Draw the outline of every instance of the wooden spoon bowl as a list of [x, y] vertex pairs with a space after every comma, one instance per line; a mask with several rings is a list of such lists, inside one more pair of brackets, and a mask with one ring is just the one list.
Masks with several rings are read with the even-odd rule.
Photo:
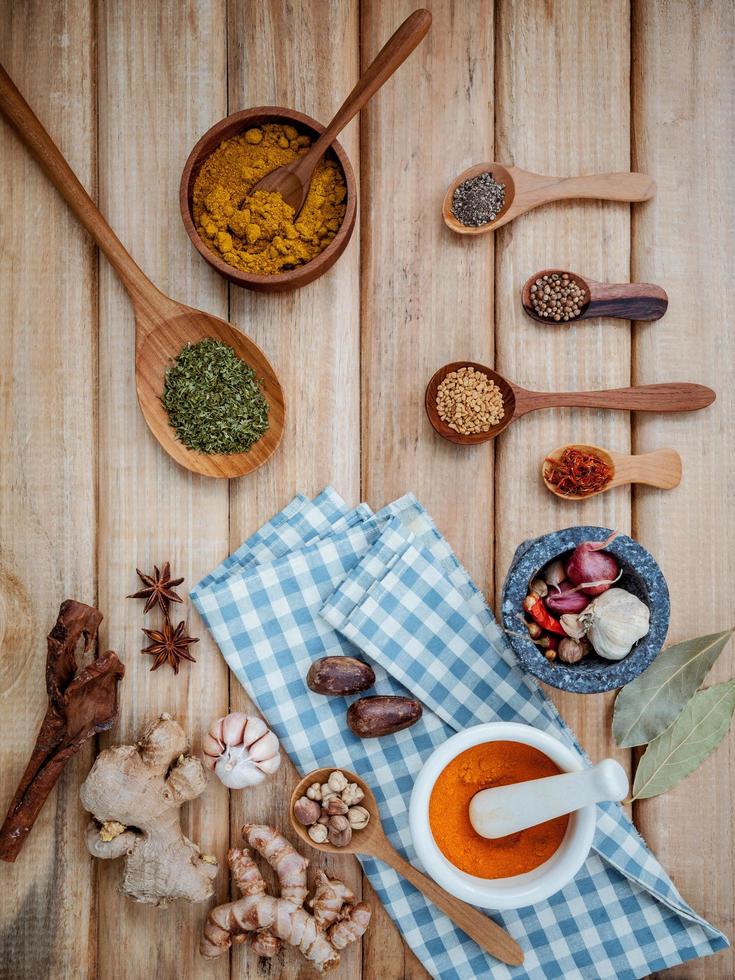
[[358, 775], [343, 768], [339, 769], [349, 781], [357, 784], [365, 795], [360, 804], [370, 813], [370, 820], [364, 829], [354, 832], [350, 843], [341, 849], [329, 843], [316, 843], [308, 836], [308, 829], [294, 818], [294, 805], [314, 781], [324, 785], [336, 767], [315, 769], [298, 782], [292, 794], [289, 806], [289, 814], [293, 830], [304, 843], [320, 851], [331, 854], [366, 854], [387, 863], [436, 905], [461, 929], [490, 954], [509, 965], [522, 965], [524, 958], [521, 948], [503, 929], [487, 916], [448, 893], [435, 882], [418, 871], [399, 854], [388, 840], [382, 827], [378, 806], [370, 787]]
[[[476, 362], [460, 361], [445, 365], [432, 376], [425, 390], [425, 408], [429, 421], [437, 433], [449, 441], [463, 445], [478, 445], [496, 437], [514, 421], [529, 412], [550, 408], [602, 408], [624, 411], [680, 412], [704, 409], [716, 399], [715, 391], [705, 386], [687, 382], [672, 382], [597, 391], [557, 392], [540, 392], [529, 390], [508, 380], [490, 368]], [[505, 414], [500, 423], [483, 432], [470, 435], [462, 435], [451, 428], [439, 416], [436, 401], [438, 387], [447, 375], [462, 367], [471, 367], [485, 374], [500, 388]]]
[[[645, 174], [625, 172], [596, 174], [567, 178], [542, 175], [496, 162], [489, 162], [472, 166], [461, 173], [449, 186], [442, 205], [443, 219], [450, 230], [463, 235], [479, 235], [497, 229], [525, 212], [553, 201], [581, 199], [590, 199], [632, 202], [645, 201], [655, 194], [655, 182]], [[505, 186], [504, 204], [493, 221], [477, 227], [464, 225], [454, 215], [452, 209], [454, 190], [466, 180], [488, 171], [496, 181]]]
[[243, 133], [248, 129], [271, 123], [292, 125], [316, 140], [326, 129], [319, 122], [307, 115], [285, 107], [255, 107], [229, 115], [210, 128], [195, 145], [186, 161], [180, 182], [179, 203], [184, 226], [194, 246], [203, 258], [224, 277], [237, 285], [253, 290], [265, 292], [278, 292], [301, 287], [315, 280], [333, 266], [348, 245], [354, 229], [357, 210], [357, 188], [353, 169], [344, 148], [334, 139], [328, 151], [337, 162], [343, 174], [347, 190], [345, 215], [334, 238], [323, 251], [307, 263], [274, 275], [257, 275], [244, 272], [230, 265], [202, 239], [194, 223], [193, 206], [193, 191], [195, 182], [201, 167], [222, 142]]
[[[476, 362], [460, 361], [450, 363], [442, 367], [431, 377], [425, 392], [425, 409], [431, 425], [444, 438], [459, 445], [479, 445], [499, 435], [512, 421], [516, 412], [516, 399], [513, 385], [494, 371]], [[498, 424], [483, 432], [467, 435], [461, 434], [453, 429], [440, 417], [437, 407], [437, 392], [440, 385], [449, 374], [464, 367], [471, 367], [484, 374], [500, 388], [505, 416]]]
[[[285, 406], [283, 392], [274, 370], [260, 348], [246, 335], [218, 317], [168, 300], [171, 306], [169, 315], [151, 319], [136, 306], [136, 386], [139, 405], [149, 427], [159, 442], [176, 462], [192, 471], [203, 475], [224, 478], [234, 478], [249, 474], [267, 461], [280, 444], [285, 424]], [[204, 454], [190, 449], [177, 439], [161, 400], [166, 370], [187, 343], [194, 343], [209, 338], [219, 340], [233, 348], [238, 356], [253, 369], [269, 406], [268, 429], [248, 452], [232, 454]]]
[[548, 478], [549, 465], [545, 460], [542, 466], [542, 479], [547, 489], [562, 500], [584, 500], [603, 492], [627, 484], [638, 483], [662, 489], [672, 489], [679, 485], [682, 472], [682, 462], [678, 453], [672, 449], [664, 449], [648, 453], [635, 455], [611, 452], [597, 446], [586, 444], [567, 444], [552, 451], [546, 458], [559, 459], [566, 448], [574, 448], [580, 451], [598, 456], [612, 470], [612, 476], [606, 485], [599, 490], [585, 494], [572, 494], [562, 493]]
[[[606, 283], [597, 281], [565, 269], [544, 269], [536, 273], [527, 280], [522, 289], [521, 298], [525, 312], [536, 321], [550, 326], [567, 326], [577, 321], [597, 317], [614, 317], [636, 321], [649, 321], [656, 320], [663, 316], [668, 306], [668, 296], [660, 286], [648, 283]], [[531, 288], [539, 279], [555, 273], [561, 275], [565, 274], [578, 285], [585, 295], [583, 307], [578, 315], [566, 321], [556, 321], [550, 317], [543, 317], [534, 309], [531, 300]]]

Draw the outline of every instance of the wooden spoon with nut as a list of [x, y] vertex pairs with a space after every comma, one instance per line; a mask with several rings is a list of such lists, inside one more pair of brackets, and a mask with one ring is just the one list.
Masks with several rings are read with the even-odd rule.
[[367, 826], [354, 832], [349, 843], [343, 847], [337, 847], [328, 842], [317, 843], [308, 835], [308, 829], [294, 817], [294, 805], [306, 792], [311, 783], [325, 784], [334, 768], [322, 768], [313, 771], [303, 778], [294, 789], [289, 806], [289, 813], [293, 829], [303, 842], [323, 852], [333, 854], [365, 854], [383, 861], [405, 878], [439, 908], [461, 929], [490, 954], [506, 964], [517, 966], [523, 964], [524, 956], [519, 945], [498, 925], [486, 915], [449, 894], [441, 887], [418, 871], [399, 854], [388, 840], [382, 827], [377, 802], [368, 785], [356, 774], [344, 769], [340, 770], [346, 778], [360, 787], [365, 797], [359, 803], [368, 811], [370, 818]]

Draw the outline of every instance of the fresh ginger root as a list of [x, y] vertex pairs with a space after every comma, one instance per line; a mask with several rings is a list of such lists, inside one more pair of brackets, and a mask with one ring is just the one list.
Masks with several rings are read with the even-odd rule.
[[138, 744], [117, 746], [101, 752], [80, 790], [81, 803], [96, 818], [87, 828], [86, 842], [91, 855], [101, 858], [115, 858], [126, 855], [121, 891], [141, 903], [164, 906], [176, 898], [199, 902], [211, 896], [217, 871], [216, 860], [200, 853], [200, 849], [183, 835], [180, 825], [180, 808], [184, 802], [197, 798], [206, 787], [206, 774], [198, 759], [187, 755], [187, 741], [184, 731], [170, 715], [164, 713], [143, 735]]
[[266, 894], [266, 885], [248, 848], [229, 850], [228, 859], [234, 882], [243, 897], [215, 908], [209, 913], [199, 951], [205, 958], [214, 958], [222, 954], [235, 942], [248, 942], [259, 956], [274, 956], [284, 942], [297, 948], [321, 973], [338, 966], [341, 950], [364, 934], [372, 914], [365, 903], [353, 904], [355, 896], [342, 881], [330, 878], [322, 871], [317, 872], [314, 896], [310, 904], [314, 914], [309, 913], [302, 907], [307, 894], [306, 871], [308, 863], [277, 830], [268, 826], [247, 824], [242, 828], [243, 838], [275, 869], [282, 895], [278, 898]]

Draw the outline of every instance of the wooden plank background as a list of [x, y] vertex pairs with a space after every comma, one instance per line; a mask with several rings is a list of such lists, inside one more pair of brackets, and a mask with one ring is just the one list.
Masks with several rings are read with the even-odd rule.
[[[267, 467], [230, 486], [184, 473], [159, 449], [138, 412], [133, 386], [133, 320], [125, 293], [7, 125], [0, 121], [0, 720], [0, 809], [12, 797], [44, 710], [45, 637], [66, 595], [98, 604], [105, 614], [100, 643], [118, 650], [126, 665], [120, 722], [102, 744], [132, 738], [148, 718], [168, 709], [190, 730], [196, 750], [210, 720], [250, 704], [192, 612], [198, 664], [177, 676], [149, 670], [140, 650], [141, 607], [122, 598], [135, 587], [134, 569], [168, 559], [190, 585], [297, 492], [316, 493], [329, 481], [351, 502], [366, 498], [375, 508], [409, 489], [418, 494], [491, 600], [499, 590], [514, 550], [523, 538], [582, 521], [630, 530], [660, 559], [672, 593], [671, 641], [732, 625], [733, 472], [734, 344], [727, 280], [733, 257], [733, 3], [719, 0], [435, 0], [433, 31], [342, 138], [361, 183], [359, 226], [345, 255], [329, 274], [301, 291], [276, 297], [229, 288], [193, 251], [178, 217], [178, 180], [188, 151], [202, 132], [228, 112], [256, 104], [287, 104], [325, 120], [414, 3], [369, 0], [0, 0], [0, 58], [135, 258], [163, 291], [240, 324], [268, 353], [285, 387], [290, 411], [282, 448]], [[203, 909], [178, 907], [159, 914], [126, 901], [117, 894], [119, 867], [87, 858], [77, 791], [94, 755], [90, 747], [67, 768], [16, 865], [0, 867], [0, 977], [303, 977], [302, 961], [289, 950], [268, 968], [243, 951], [205, 965], [196, 952]], [[520, 384], [550, 390], [689, 379], [714, 386], [719, 401], [704, 414], [662, 418], [566, 410], [529, 416], [493, 444], [467, 452], [435, 438], [422, 412], [423, 386], [435, 367], [459, 357], [486, 361]], [[726, 932], [733, 935], [735, 750], [732, 736], [698, 772], [665, 797], [634, 807], [635, 820], [689, 902]], [[451, 176], [472, 163], [494, 159], [551, 174], [639, 168], [658, 179], [658, 195], [646, 205], [568, 204], [535, 211], [493, 235], [467, 242], [447, 232], [440, 219], [439, 204]], [[656, 325], [597, 320], [556, 331], [523, 317], [517, 292], [533, 270], [564, 264], [597, 279], [659, 281], [670, 294], [669, 313]], [[537, 473], [544, 453], [571, 438], [634, 452], [675, 445], [685, 462], [682, 486], [671, 493], [621, 489], [581, 505], [559, 503], [544, 492]], [[214, 782], [186, 814], [186, 832], [222, 859], [245, 818], [284, 823], [292, 766], [261, 789], [230, 797]], [[363, 942], [348, 951], [335, 978], [420, 978], [425, 972], [378, 905], [352, 858], [327, 862], [376, 907], [375, 919]], [[594, 759], [613, 753], [633, 771], [632, 753], [615, 750], [609, 734], [612, 698], [552, 694]], [[688, 978], [733, 978], [735, 957], [730, 950], [666, 974]], [[730, 647], [713, 673], [713, 681], [733, 676], [735, 653]], [[222, 873], [217, 897], [230, 888]]]

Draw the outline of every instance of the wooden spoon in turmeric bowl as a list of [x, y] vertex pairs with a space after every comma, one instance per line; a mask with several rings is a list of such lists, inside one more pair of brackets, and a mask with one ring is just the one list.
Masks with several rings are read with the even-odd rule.
[[[136, 385], [139, 404], [146, 422], [160, 444], [175, 461], [193, 472], [215, 477], [234, 478], [251, 472], [267, 461], [279, 444], [283, 433], [285, 409], [282, 390], [274, 370], [265, 355], [251, 339], [220, 318], [177, 302], [162, 294], [145, 275], [116, 236], [4, 69], [0, 65], [0, 109], [17, 131], [54, 185], [118, 274], [132, 301], [136, 325]], [[194, 343], [209, 338], [217, 339], [233, 348], [238, 357], [253, 369], [269, 407], [269, 428], [248, 452], [226, 455], [208, 455], [191, 450], [177, 439], [161, 400], [166, 370], [187, 343]]]
[[357, 784], [365, 794], [360, 804], [369, 812], [370, 819], [366, 827], [354, 833], [349, 844], [343, 847], [337, 847], [328, 842], [318, 844], [309, 837], [307, 828], [294, 817], [294, 804], [301, 798], [312, 783], [324, 784], [336, 767], [313, 770], [299, 782], [292, 793], [289, 810], [292, 827], [301, 840], [309, 846], [329, 854], [365, 854], [385, 862], [420, 891], [487, 952], [504, 963], [520, 966], [525, 958], [520, 946], [498, 925], [486, 915], [449, 894], [436, 883], [419, 872], [400, 855], [388, 840], [382, 827], [377, 802], [370, 788], [360, 777], [344, 768], [339, 769], [349, 781]]

